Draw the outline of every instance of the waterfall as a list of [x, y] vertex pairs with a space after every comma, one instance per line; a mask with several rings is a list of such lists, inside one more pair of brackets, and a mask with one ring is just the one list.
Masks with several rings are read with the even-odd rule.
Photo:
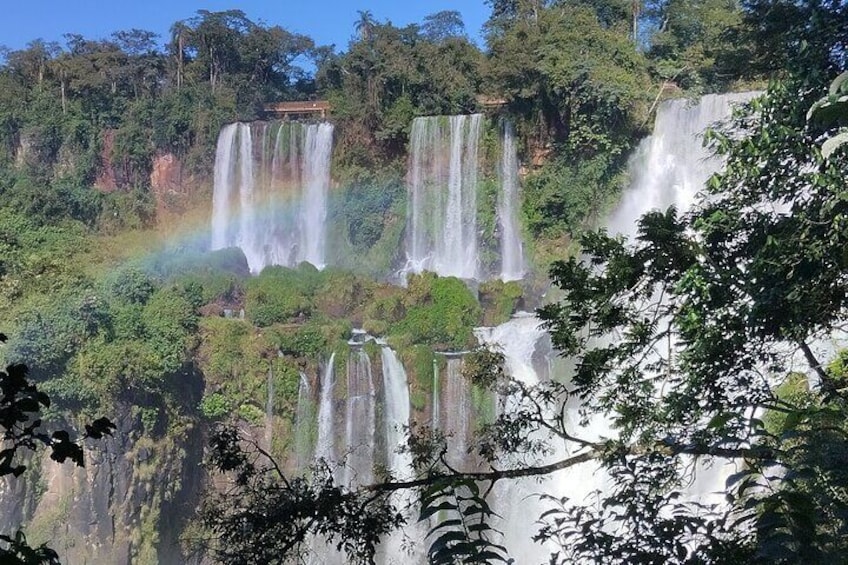
[[442, 382], [441, 399], [440, 405], [441, 411], [439, 418], [441, 430], [449, 437], [447, 458], [450, 464], [461, 468], [468, 455], [467, 452], [471, 419], [469, 385], [462, 373], [462, 358], [458, 356], [449, 356], [446, 360], [445, 376]]
[[303, 252], [300, 259], [308, 262], [319, 268], [324, 268], [328, 191], [330, 180], [329, 166], [331, 158], [333, 126], [327, 122], [307, 127], [304, 152], [305, 188], [303, 211], [300, 216]]
[[362, 347], [352, 351], [348, 362], [347, 383], [346, 426], [345, 435], [346, 445], [343, 484], [349, 486], [368, 484], [373, 478], [375, 435], [375, 390], [370, 359]]
[[477, 204], [477, 186], [482, 114], [416, 118], [413, 122], [410, 140], [410, 164], [408, 190], [407, 248], [408, 270], [415, 272], [427, 270], [446, 276], [473, 279], [478, 277]]
[[[411, 135], [408, 183], [407, 250], [409, 271], [433, 270], [440, 274], [472, 278], [482, 277], [476, 206], [478, 175], [481, 179], [482, 118], [478, 115], [415, 119]], [[399, 428], [410, 421], [410, 399], [406, 373], [395, 352], [379, 340], [383, 380], [373, 381], [370, 361], [361, 344], [370, 338], [360, 331], [350, 343], [352, 349], [348, 363], [345, 408], [338, 420], [340, 429], [334, 430], [333, 356], [321, 377], [316, 456], [347, 464], [340, 482], [349, 487], [373, 481], [373, 468], [383, 462], [395, 478], [406, 478], [411, 468], [410, 458], [394, 449], [404, 440]], [[680, 211], [688, 210], [707, 178], [722, 164], [703, 149], [700, 135], [705, 128], [728, 115], [733, 104], [748, 99], [751, 95], [706, 96], [698, 103], [667, 101], [660, 106], [653, 134], [641, 143], [630, 164], [631, 184], [606, 224], [611, 232], [632, 237], [638, 217], [647, 211], [675, 204]], [[535, 519], [550, 506], [535, 495], [541, 492], [579, 504], [590, 502], [593, 491], [606, 489], [608, 479], [597, 462], [587, 462], [556, 472], [545, 478], [498, 482], [489, 501], [501, 518], [493, 526], [506, 534], [503, 542], [517, 564], [543, 561], [550, 550], [531, 541], [538, 528]], [[567, 360], [558, 361], [536, 316], [521, 312], [499, 327], [475, 329], [478, 342], [503, 352], [505, 373], [529, 387], [551, 378], [566, 383], [575, 369]], [[448, 355], [441, 371], [437, 362], [433, 366], [431, 425], [450, 435], [448, 461], [461, 469], [475, 467], [467, 452], [474, 426], [471, 388], [461, 374], [462, 355]], [[513, 129], [506, 124], [497, 164], [500, 182], [497, 205], [500, 264], [499, 277], [504, 280], [521, 279], [525, 270], [518, 219], [518, 162]], [[579, 437], [594, 441], [614, 434], [603, 414], [581, 422], [580, 410], [585, 407], [578, 398], [569, 398], [564, 413], [567, 428]], [[708, 470], [699, 465], [689, 496], [705, 502], [710, 492], [722, 490], [728, 469], [717, 465]], [[532, 463], [545, 464], [580, 452], [582, 446], [535, 432], [530, 437], [548, 441], [552, 451], [536, 456]], [[389, 536], [380, 547], [377, 563], [420, 563], [423, 558], [404, 554], [401, 534]], [[219, 155], [237, 152], [241, 137], [226, 127], [219, 141]], [[519, 397], [497, 398], [497, 410], [502, 413], [519, 408]], [[237, 179], [241, 170], [234, 165], [216, 171], [222, 178]], [[271, 168], [282, 170], [298, 157], [288, 153]], [[329, 548], [318, 553], [319, 563], [336, 563]], [[529, 461], [515, 458], [497, 462], [499, 467], [517, 466]], [[420, 542], [422, 532], [413, 528], [403, 534]], [[306, 168], [297, 168], [302, 184], [308, 185]], [[378, 398], [382, 401], [382, 412], [375, 406]], [[309, 144], [297, 143], [300, 151]]]
[[[703, 145], [703, 135], [706, 129], [731, 117], [733, 107], [754, 97], [755, 92], [703, 96], [697, 103], [681, 99], [666, 101], [659, 107], [652, 135], [643, 140], [630, 164], [631, 184], [623, 196], [620, 204], [606, 222], [610, 233], [625, 235], [631, 239], [636, 235], [638, 218], [650, 210], [664, 210], [673, 204], [679, 213], [688, 212], [710, 177], [721, 169], [724, 162]], [[723, 504], [726, 478], [737, 469], [733, 461], [711, 465], [700, 462], [693, 467], [694, 479], [686, 494], [690, 498], [703, 503]], [[668, 359], [676, 344], [672, 343], [656, 351], [657, 355]], [[660, 320], [659, 324], [667, 324], [667, 320]]]
[[433, 362], [432, 385], [431, 399], [432, 403], [431, 410], [431, 417], [430, 426], [434, 429], [439, 429], [440, 425], [440, 412], [441, 408], [440, 395], [441, 391], [439, 369], [437, 361], [434, 357]]
[[[399, 453], [398, 448], [405, 444], [405, 430], [410, 424], [410, 401], [407, 374], [396, 353], [390, 347], [384, 346], [380, 349], [383, 374], [383, 408], [386, 466], [395, 480], [410, 480], [413, 476], [413, 464], [411, 455], [407, 452]], [[417, 522], [417, 516], [409, 514], [416, 498], [414, 492], [397, 492], [392, 495], [392, 502], [404, 513], [408, 514], [409, 520], [405, 531], [392, 532], [381, 545], [379, 562], [388, 565], [418, 563], [422, 559], [420, 543], [413, 544], [419, 549], [410, 556], [408, 548], [410, 540], [417, 542], [424, 537], [425, 533]]]
[[[539, 479], [527, 479], [505, 482], [496, 486], [493, 492], [493, 508], [502, 518], [494, 525], [505, 534], [505, 544], [516, 563], [537, 562], [545, 553], [532, 539], [539, 526], [527, 518], [530, 516], [537, 517], [549, 507], [536, 496], [539, 492], [560, 498], [566, 496], [574, 502], [581, 503], [595, 490], [603, 488], [605, 479], [597, 463], [584, 463]], [[542, 341], [546, 334], [539, 319], [533, 314], [519, 312], [510, 321], [493, 328], [477, 328], [474, 332], [480, 343], [503, 354], [505, 373], [528, 388], [541, 383], [547, 378], [538, 373], [533, 360], [541, 355], [549, 358], [555, 352], [542, 350]], [[586, 427], [580, 426], [579, 402], [568, 402], [565, 417], [570, 429], [576, 436], [596, 439], [607, 434], [608, 430], [602, 419], [596, 418]], [[538, 431], [532, 434], [532, 439], [546, 441], [551, 452], [535, 460], [539, 465], [563, 459], [580, 448], [546, 432]], [[520, 398], [511, 396], [498, 399], [498, 411], [502, 413], [514, 411], [520, 408]], [[505, 461], [513, 466], [528, 462], [525, 457], [518, 455]], [[544, 415], [549, 419], [556, 417], [555, 412]]]
[[260, 259], [256, 244], [260, 235], [255, 229], [257, 212], [257, 199], [255, 193], [255, 184], [253, 162], [253, 147], [251, 129], [248, 125], [239, 124], [238, 128], [239, 146], [239, 180], [238, 187], [239, 205], [238, 209], [239, 215], [239, 230], [236, 235], [235, 244], [244, 251], [245, 255], [252, 270], [257, 272], [262, 269], [255, 267]]
[[334, 448], [334, 428], [333, 424], [334, 416], [334, 375], [335, 351], [330, 357], [321, 377], [320, 386], [320, 396], [318, 414], [317, 438], [315, 452], [315, 458], [325, 460], [329, 465], [335, 461]]
[[295, 420], [295, 464], [298, 472], [303, 472], [309, 463], [310, 431], [311, 426], [314, 415], [311, 400], [311, 392], [308, 377], [301, 371], [299, 383]]
[[697, 104], [683, 98], [663, 102], [659, 107], [652, 135], [641, 142], [629, 166], [631, 181], [618, 206], [605, 223], [611, 233], [633, 237], [636, 233], [638, 219], [646, 212], [657, 209], [663, 211], [673, 204], [681, 212], [689, 210], [697, 195], [703, 188], [709, 177], [721, 168], [721, 160], [711, 155], [709, 149], [703, 146], [703, 134], [706, 129], [730, 117], [733, 106], [751, 99], [755, 92], [703, 96]]
[[236, 160], [234, 156], [236, 134], [238, 130], [239, 124], [228, 124], [222, 129], [217, 142], [214, 175], [213, 208], [212, 223], [212, 249], [224, 248], [232, 238], [229, 219], [229, 207], [232, 196], [232, 191], [235, 185], [233, 176]]
[[333, 136], [333, 127], [330, 123], [304, 124], [289, 122], [265, 123], [264, 122], [230, 124], [221, 129], [216, 152], [213, 199], [211, 248], [239, 247], [244, 253], [252, 272], [258, 272], [268, 265], [294, 266], [306, 260], [321, 269], [325, 266], [326, 221]]
[[500, 232], [501, 258], [501, 276], [502, 281], [521, 280], [524, 274], [524, 264], [522, 244], [518, 217], [519, 197], [518, 158], [513, 126], [507, 121], [504, 125], [503, 138], [503, 144], [500, 167], [501, 190], [499, 194], [498, 213]]
[[386, 455], [387, 467], [397, 479], [408, 479], [412, 466], [411, 456], [407, 453], [398, 453], [398, 447], [405, 445], [405, 427], [409, 426], [410, 408], [409, 389], [405, 370], [395, 352], [385, 345], [381, 350], [381, 359], [383, 371], [384, 419]]

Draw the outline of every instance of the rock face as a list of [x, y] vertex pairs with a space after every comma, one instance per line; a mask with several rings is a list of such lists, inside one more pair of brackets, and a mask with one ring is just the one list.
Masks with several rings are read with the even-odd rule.
[[28, 471], [20, 478], [6, 478], [0, 485], [0, 533], [14, 532], [23, 525], [30, 545], [47, 543], [58, 552], [64, 563], [114, 564], [186, 563], [178, 537], [197, 505], [204, 479], [201, 463], [204, 440], [201, 429], [195, 425], [182, 425], [182, 429], [154, 439], [140, 432], [144, 427], [141, 415], [126, 406], [119, 406], [121, 416], [112, 419], [118, 425], [114, 437], [86, 445], [86, 466], [82, 468], [53, 462], [46, 453], [30, 459]]
[[184, 178], [182, 162], [172, 153], [160, 153], [153, 158], [149, 180], [150, 188], [156, 203], [157, 216], [162, 217], [163, 213], [169, 211], [179, 211], [186, 198], [190, 192], [187, 188], [188, 184]]
[[174, 154], [170, 153], [165, 153], [154, 156], [150, 178], [150, 186], [154, 193], [158, 195], [170, 192], [182, 193], [183, 189], [183, 173], [182, 164]]
[[115, 191], [121, 185], [122, 181], [112, 159], [115, 136], [114, 130], [105, 130], [102, 134], [102, 145], [100, 153], [100, 168], [95, 181], [95, 186], [99, 191], [107, 193]]

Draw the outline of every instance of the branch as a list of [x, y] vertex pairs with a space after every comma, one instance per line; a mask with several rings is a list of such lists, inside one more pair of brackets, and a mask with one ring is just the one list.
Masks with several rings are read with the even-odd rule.
[[283, 482], [286, 488], [290, 488], [290, 484], [285, 474], [274, 457], [260, 446], [257, 442], [244, 433], [242, 434], [243, 440], [250, 445], [261, 455], [269, 461], [275, 472]]
[[649, 118], [653, 112], [659, 102], [661, 97], [667, 86], [668, 86], [683, 72], [690, 67], [686, 65], [680, 69], [671, 77], [663, 82], [657, 95], [647, 114], [646, 118], [642, 125], [643, 128], [646, 125]]
[[390, 492], [407, 489], [428, 486], [442, 479], [479, 481], [490, 481], [494, 482], [503, 479], [512, 479], [545, 475], [596, 459], [600, 457], [601, 452], [594, 449], [550, 464], [545, 465], [503, 470], [494, 470], [486, 472], [459, 472], [452, 474], [436, 474], [424, 478], [406, 481], [378, 483], [361, 487], [365, 491]]
[[806, 359], [811, 368], [816, 372], [820, 380], [822, 391], [827, 393], [836, 391], [837, 387], [835, 382], [826, 372], [806, 342], [802, 340], [798, 340], [798, 344]]
[[[447, 479], [454, 480], [489, 481], [494, 482], [504, 479], [514, 479], [546, 475], [600, 458], [603, 453], [603, 446], [595, 443], [595, 448], [580, 454], [545, 465], [481, 472], [469, 472], [441, 473], [418, 479], [407, 481], [377, 483], [361, 487], [364, 492], [391, 492], [431, 485], [440, 480]], [[760, 447], [750, 447], [728, 448], [724, 447], [657, 443], [653, 448], [674, 455], [709, 456], [730, 459], [749, 459], [766, 460], [774, 458], [775, 453], [772, 449]], [[626, 454], [638, 455], [647, 453], [650, 449], [635, 443], [627, 448]]]

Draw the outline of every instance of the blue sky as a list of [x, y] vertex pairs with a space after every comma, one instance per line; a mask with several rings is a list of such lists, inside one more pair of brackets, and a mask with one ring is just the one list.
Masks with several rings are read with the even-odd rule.
[[165, 37], [171, 24], [175, 21], [191, 17], [199, 9], [214, 11], [240, 8], [253, 20], [279, 25], [292, 31], [309, 35], [320, 44], [335, 44], [337, 49], [345, 49], [353, 31], [353, 25], [358, 16], [356, 10], [370, 10], [378, 21], [389, 20], [398, 26], [420, 21], [427, 15], [443, 10], [458, 10], [462, 15], [471, 39], [478, 40], [481, 27], [489, 15], [489, 8], [483, 0], [214, 0], [195, 1], [190, 0], [0, 0], [0, 44], [16, 50], [35, 38], [62, 42], [63, 33], [78, 33], [90, 38], [102, 38], [117, 30], [135, 28], [153, 31]]

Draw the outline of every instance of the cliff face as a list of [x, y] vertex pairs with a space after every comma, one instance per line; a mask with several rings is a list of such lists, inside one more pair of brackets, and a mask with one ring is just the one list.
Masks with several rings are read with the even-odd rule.
[[119, 412], [113, 419], [117, 426], [114, 437], [86, 445], [86, 466], [81, 469], [70, 464], [58, 465], [45, 453], [31, 458], [27, 472], [22, 477], [5, 479], [0, 488], [0, 526], [3, 532], [14, 532], [23, 524], [30, 545], [47, 543], [58, 552], [64, 563], [114, 564], [185, 563], [178, 537], [196, 507], [204, 480], [202, 461], [204, 440], [201, 427], [187, 424], [155, 440], [141, 433], [144, 428], [141, 417], [126, 406], [118, 406]]
[[172, 153], [157, 154], [153, 160], [150, 178], [150, 182], [151, 190], [158, 195], [170, 192], [182, 193], [184, 189], [183, 182], [183, 173], [181, 161]]

